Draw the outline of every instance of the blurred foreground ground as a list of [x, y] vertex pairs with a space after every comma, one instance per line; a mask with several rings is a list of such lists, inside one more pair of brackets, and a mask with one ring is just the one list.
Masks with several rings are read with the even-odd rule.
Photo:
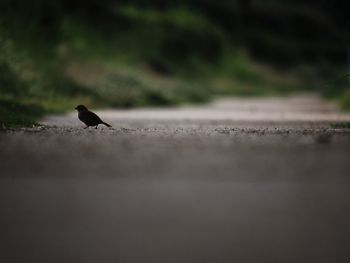
[[350, 120], [350, 115], [339, 113], [337, 107], [311, 95], [285, 98], [259, 99], [230, 99], [220, 100], [208, 106], [176, 109], [148, 109], [98, 112], [102, 118], [113, 125], [113, 129], [104, 128], [84, 130], [77, 120], [76, 113], [61, 117], [49, 117], [43, 121], [48, 127], [9, 131], [0, 135], [0, 212], [0, 262], [184, 262], [242, 262], [349, 262], [350, 220], [349, 202], [350, 198], [350, 131], [346, 129], [332, 129], [330, 123]]

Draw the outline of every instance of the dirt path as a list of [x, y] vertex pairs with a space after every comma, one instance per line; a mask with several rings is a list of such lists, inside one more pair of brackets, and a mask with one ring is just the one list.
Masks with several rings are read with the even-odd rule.
[[314, 96], [300, 96], [281, 99], [224, 99], [207, 106], [176, 109], [150, 109], [123, 111], [100, 111], [100, 116], [113, 125], [113, 129], [104, 128], [84, 130], [73, 113], [66, 116], [50, 117], [42, 121], [49, 127], [11, 131], [0, 135], [0, 225], [0, 262], [85, 262], [122, 262], [198, 263], [267, 262], [350, 262], [349, 242], [350, 238], [350, 131], [345, 129], [331, 129], [329, 123], [350, 120], [350, 115], [339, 112], [336, 106], [322, 101]]

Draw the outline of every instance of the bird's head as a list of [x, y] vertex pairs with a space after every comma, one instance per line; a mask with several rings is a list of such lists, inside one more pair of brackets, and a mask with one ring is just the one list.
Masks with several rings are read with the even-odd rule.
[[87, 107], [86, 107], [83, 105], [79, 105], [76, 107], [74, 108], [79, 112], [83, 111], [87, 111], [88, 110]]

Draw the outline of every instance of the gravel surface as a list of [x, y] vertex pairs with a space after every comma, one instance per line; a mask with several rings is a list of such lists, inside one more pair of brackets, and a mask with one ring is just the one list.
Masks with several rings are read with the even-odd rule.
[[336, 106], [324, 102], [314, 95], [297, 97], [262, 99], [231, 99], [219, 100], [207, 106], [175, 109], [147, 109], [123, 111], [98, 111], [101, 117], [112, 124], [113, 128], [104, 127], [84, 129], [74, 113], [63, 116], [51, 116], [43, 120], [44, 127], [9, 130], [0, 134], [0, 262], [53, 262], [122, 262], [200, 263], [291, 262], [350, 262], [350, 205], [350, 129], [332, 129], [330, 123], [350, 120], [350, 116], [339, 112]]

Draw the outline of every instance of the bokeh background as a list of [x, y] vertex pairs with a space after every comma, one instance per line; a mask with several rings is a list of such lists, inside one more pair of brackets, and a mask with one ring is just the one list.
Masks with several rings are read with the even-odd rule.
[[153, 106], [168, 106], [206, 102], [217, 96], [255, 96], [282, 95], [294, 92], [318, 92], [327, 98], [337, 100], [343, 108], [350, 108], [350, 91], [349, 78], [344, 77], [350, 70], [350, 22], [348, 17], [349, 3], [345, 0], [330, 1], [272, 0], [229, 0], [225, 1], [209, 0], [180, 0], [176, 1], [154, 0], [38, 0], [34, 1], [14, 0], [0, 0], [0, 118], [2, 127], [31, 125], [44, 114], [65, 112], [73, 109], [76, 104], [86, 104], [91, 107], [108, 107], [123, 108]]

